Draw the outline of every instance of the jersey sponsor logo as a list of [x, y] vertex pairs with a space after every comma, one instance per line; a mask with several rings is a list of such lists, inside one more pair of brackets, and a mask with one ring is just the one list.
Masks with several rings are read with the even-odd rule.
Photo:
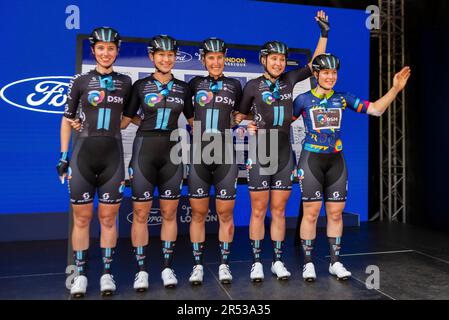
[[105, 92], [104, 91], [92, 90], [93, 91], [89, 91], [87, 99], [90, 104], [95, 107], [103, 101], [105, 96]]
[[340, 108], [323, 108], [317, 107], [319, 108], [310, 108], [310, 117], [312, 124], [313, 129], [315, 130], [336, 129], [340, 129], [341, 123], [341, 118], [342, 114]]
[[281, 101], [290, 99], [292, 98], [292, 94], [290, 93], [286, 93], [288, 94], [282, 94], [280, 97], [280, 99]]
[[228, 97], [216, 96], [215, 101], [217, 103], [223, 103], [227, 105], [233, 106], [235, 105], [235, 101], [231, 99]]
[[161, 94], [153, 93], [149, 93], [145, 95], [144, 99], [144, 103], [150, 107], [154, 107], [155, 105], [161, 101], [163, 96]]
[[124, 100], [123, 97], [113, 96], [108, 96], [107, 101], [109, 103], [114, 103], [123, 104]]
[[267, 91], [263, 91], [265, 92], [262, 92], [262, 99], [266, 104], [270, 105], [276, 100], [273, 96], [271, 92]]
[[176, 62], [179, 63], [183, 63], [191, 61], [193, 57], [192, 56], [192, 55], [186, 52], [180, 51], [178, 51], [176, 55]]
[[184, 100], [180, 98], [176, 97], [167, 97], [166, 100], [169, 103], [183, 104], [182, 105], [184, 104]]
[[338, 139], [335, 144], [334, 148], [334, 152], [337, 152], [342, 151], [343, 148], [341, 139]]
[[213, 96], [212, 92], [210, 92], [203, 90], [201, 90], [197, 92], [197, 96], [196, 94], [195, 100], [200, 106], [204, 106], [212, 100]]
[[0, 98], [12, 106], [27, 110], [39, 112], [60, 114], [64, 113], [63, 107], [67, 101], [67, 93], [69, 86], [69, 80], [73, 78], [69, 76], [48, 76], [44, 77], [38, 77], [19, 80], [5, 85], [0, 91]]

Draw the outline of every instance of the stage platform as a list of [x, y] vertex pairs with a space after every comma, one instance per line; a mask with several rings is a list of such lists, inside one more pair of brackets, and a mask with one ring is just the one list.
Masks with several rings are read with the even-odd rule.
[[[135, 263], [129, 238], [120, 238], [112, 268], [118, 288], [115, 296], [104, 298], [99, 294], [99, 282], [101, 262], [98, 240], [93, 240], [89, 254], [88, 291], [84, 300], [218, 300], [323, 300], [381, 300], [404, 299], [449, 299], [449, 233], [441, 233], [408, 225], [375, 222], [371, 223], [361, 223], [360, 227], [346, 228], [343, 239], [342, 262], [354, 275], [349, 281], [338, 281], [328, 273], [328, 245], [324, 229], [319, 229], [314, 258], [318, 280], [314, 283], [306, 283], [301, 279], [302, 257], [300, 249], [294, 245], [294, 229], [288, 229], [284, 257], [285, 265], [293, 273], [289, 281], [278, 281], [270, 272], [272, 252], [271, 243], [267, 234], [262, 253], [265, 275], [265, 282], [257, 284], [251, 283], [249, 277], [251, 265], [251, 252], [247, 228], [237, 228], [230, 258], [230, 264], [234, 279], [231, 285], [221, 285], [218, 280], [219, 251], [216, 235], [208, 235], [205, 252], [205, 275], [203, 285], [192, 287], [188, 281], [193, 261], [189, 239], [184, 235], [179, 237], [175, 251], [174, 266], [179, 282], [175, 289], [164, 289], [160, 276], [162, 262], [161, 245], [158, 238], [152, 236], [148, 253], [150, 281], [150, 289], [144, 293], [136, 293], [132, 288], [135, 271]], [[69, 293], [65, 286], [66, 276], [67, 240], [54, 240], [50, 241], [8, 242], [0, 243], [0, 300], [40, 299], [47, 300], [71, 300]], [[376, 266], [380, 269], [379, 289], [367, 289], [366, 282], [371, 273], [367, 273], [367, 266]]]

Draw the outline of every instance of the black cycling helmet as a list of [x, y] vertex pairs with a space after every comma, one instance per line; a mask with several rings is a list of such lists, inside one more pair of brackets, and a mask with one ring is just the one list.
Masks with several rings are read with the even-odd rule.
[[153, 53], [159, 50], [166, 51], [173, 51], [176, 53], [178, 49], [177, 42], [175, 39], [167, 35], [157, 35], [152, 38], [149, 42], [148, 47], [148, 51], [149, 53]]
[[263, 56], [268, 56], [268, 55], [273, 53], [284, 54], [287, 60], [288, 56], [288, 49], [287, 45], [282, 42], [278, 41], [267, 41], [262, 47], [259, 53], [259, 59], [260, 63]]
[[318, 72], [325, 69], [332, 69], [339, 70], [340, 66], [340, 60], [335, 56], [331, 54], [327, 53], [323, 54], [321, 54], [315, 57], [312, 63], [312, 65], [313, 71], [317, 71]]
[[116, 44], [117, 48], [119, 48], [121, 43], [121, 41], [120, 36], [118, 32], [112, 28], [108, 27], [99, 27], [94, 29], [89, 37], [89, 40], [92, 47], [98, 42], [112, 42]]
[[201, 56], [205, 55], [209, 52], [222, 52], [225, 56], [227, 51], [227, 47], [224, 41], [218, 38], [212, 37], [203, 41], [202, 45], [199, 51], [200, 51]]

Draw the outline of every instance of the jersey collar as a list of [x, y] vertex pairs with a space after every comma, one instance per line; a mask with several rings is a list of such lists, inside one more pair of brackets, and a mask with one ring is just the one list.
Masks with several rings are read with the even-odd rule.
[[334, 94], [334, 90], [332, 90], [326, 95], [322, 94], [318, 94], [316, 91], [316, 88], [311, 90], [312, 95], [313, 95], [321, 100], [325, 98], [328, 99]]

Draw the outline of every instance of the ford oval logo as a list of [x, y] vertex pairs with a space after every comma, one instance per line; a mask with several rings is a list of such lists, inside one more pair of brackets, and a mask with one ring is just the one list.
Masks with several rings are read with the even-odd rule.
[[176, 62], [181, 62], [179, 63], [191, 61], [192, 59], [192, 55], [188, 53], [182, 51], [178, 51], [176, 57]]
[[16, 107], [32, 111], [49, 113], [62, 114], [64, 113], [64, 106], [67, 99], [66, 95], [70, 80], [73, 77], [67, 76], [47, 76], [45, 77], [38, 77], [25, 79], [13, 82], [3, 87], [0, 91], [0, 98], [9, 104]]
[[[147, 225], [152, 226], [157, 226], [162, 224], [162, 217], [160, 214], [160, 209], [156, 208], [152, 208], [150, 211], [150, 214], [147, 221]], [[132, 224], [133, 216], [133, 212], [130, 212], [127, 216], [127, 221]]]

